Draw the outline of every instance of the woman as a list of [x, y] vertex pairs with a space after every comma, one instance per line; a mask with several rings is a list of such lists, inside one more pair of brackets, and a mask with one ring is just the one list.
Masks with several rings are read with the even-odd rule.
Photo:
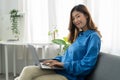
[[89, 74], [94, 67], [96, 63], [99, 52], [100, 52], [101, 40], [100, 38], [101, 36], [100, 32], [97, 29], [97, 28], [92, 20], [91, 16], [88, 10], [85, 6], [80, 4], [80, 5], [75, 6], [71, 11], [70, 15], [69, 30], [69, 37], [68, 39], [71, 44], [68, 48], [63, 56], [58, 56], [52, 60], [50, 60], [44, 61], [44, 64], [50, 63], [49, 64], [48, 66], [54, 67], [52, 66], [59, 66], [65, 68], [62, 70], [42, 70], [38, 68], [40, 67], [34, 66], [28, 66], [24, 68], [18, 79], [19, 80], [84, 80], [85, 76]]

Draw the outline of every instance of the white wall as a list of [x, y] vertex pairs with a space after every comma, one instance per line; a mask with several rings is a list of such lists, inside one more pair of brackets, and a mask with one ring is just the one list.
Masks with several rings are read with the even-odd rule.
[[[23, 12], [23, 9], [22, 4], [23, 6], [22, 2], [23, 4], [22, 0], [0, 0], [0, 40], [1, 40], [5, 41], [9, 39], [14, 38], [11, 32], [10, 27], [11, 26], [10, 21], [10, 13], [9, 15], [10, 10], [15, 9], [17, 9], [21, 12]], [[18, 46], [17, 49], [17, 53], [18, 57], [17, 55], [18, 59], [17, 60], [20, 65], [19, 65], [15, 67], [19, 68], [19, 72], [22, 67], [23, 65], [24, 67], [24, 52], [25, 54], [23, 46]], [[1, 69], [3, 70], [0, 69], [0, 72], [4, 72], [5, 71], [4, 67], [5, 69], [5, 65], [4, 62], [5, 64], [4, 50], [3, 46], [0, 45], [0, 68], [3, 68]], [[14, 47], [9, 47], [8, 50], [9, 53], [8, 54], [9, 60], [8, 58], [9, 64], [8, 64], [9, 66], [9, 72], [12, 72], [13, 70], [13, 50], [12, 48]], [[21, 34], [20, 36], [24, 35], [23, 34], [24, 29], [23, 31], [24, 24], [23, 21], [24, 23], [24, 18], [21, 18], [20, 21], [20, 28]], [[22, 40], [22, 37], [21, 38]]]
[[[17, 9], [21, 12], [19, 13], [23, 12], [23, 11], [22, 7], [23, 9], [22, 4], [22, 0], [0, 0], [0, 40], [7, 40], [15, 37], [13, 36], [11, 31], [10, 28], [11, 25], [10, 20], [10, 13], [9, 15], [10, 10], [15, 9]], [[23, 26], [24, 22], [23, 24], [24, 19], [22, 19], [24, 18], [20, 19], [20, 25], [19, 23], [20, 27], [21, 35], [19, 36], [24, 35], [22, 34], [24, 30], [23, 29], [24, 24]]]

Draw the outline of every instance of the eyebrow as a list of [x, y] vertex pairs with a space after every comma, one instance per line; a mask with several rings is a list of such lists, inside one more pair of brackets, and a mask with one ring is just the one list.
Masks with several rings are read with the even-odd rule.
[[75, 14], [76, 15], [71, 17], [73, 18], [79, 15], [79, 13]]

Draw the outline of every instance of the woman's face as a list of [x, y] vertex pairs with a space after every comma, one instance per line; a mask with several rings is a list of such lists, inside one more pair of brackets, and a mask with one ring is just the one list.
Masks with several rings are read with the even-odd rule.
[[78, 11], [73, 11], [72, 14], [72, 21], [75, 26], [80, 30], [84, 28], [85, 26], [86, 28], [87, 17], [88, 16], [86, 16], [82, 13]]

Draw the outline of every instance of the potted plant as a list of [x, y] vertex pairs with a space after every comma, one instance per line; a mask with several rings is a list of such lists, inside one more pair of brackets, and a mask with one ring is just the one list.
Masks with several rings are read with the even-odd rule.
[[52, 42], [56, 44], [60, 45], [60, 53], [58, 53], [58, 55], [62, 55], [67, 49], [70, 45], [70, 44], [67, 39], [67, 37], [62, 38], [64, 39], [53, 39]]
[[51, 38], [51, 40], [52, 40], [56, 39], [58, 31], [59, 30], [55, 27], [54, 29], [48, 32], [48, 34]]
[[18, 10], [14, 9], [13, 8], [10, 12], [10, 16], [11, 24], [11, 29], [13, 34], [16, 39], [16, 40], [20, 40], [19, 39], [20, 32], [18, 26], [19, 28], [18, 22], [20, 17], [22, 17], [22, 15], [18, 14]]

